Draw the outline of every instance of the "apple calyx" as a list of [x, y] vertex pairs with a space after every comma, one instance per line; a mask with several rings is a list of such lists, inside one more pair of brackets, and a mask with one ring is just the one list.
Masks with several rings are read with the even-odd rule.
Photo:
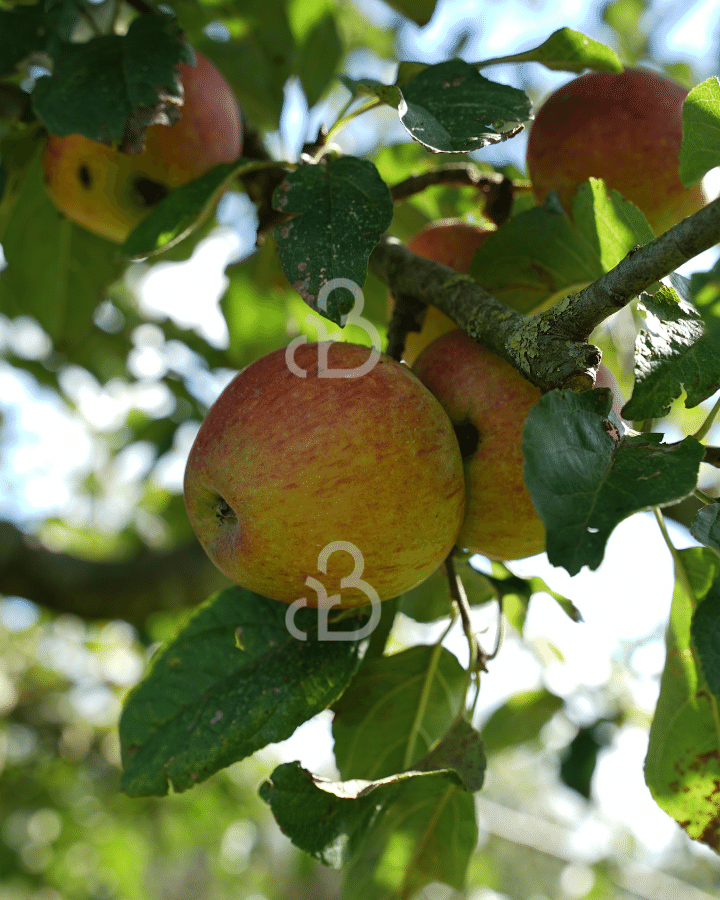
[[238, 522], [238, 516], [232, 508], [222, 496], [219, 496], [218, 501], [215, 506], [215, 513], [217, 518], [222, 525], [229, 521]]
[[460, 447], [461, 456], [464, 462], [469, 461], [475, 454], [480, 443], [480, 434], [478, 428], [466, 417], [461, 423], [453, 423], [453, 427]]

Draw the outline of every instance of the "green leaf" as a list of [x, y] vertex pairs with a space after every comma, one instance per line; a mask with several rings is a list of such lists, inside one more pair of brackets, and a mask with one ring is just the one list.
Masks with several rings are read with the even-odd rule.
[[241, 161], [218, 164], [197, 178], [173, 190], [154, 207], [151, 213], [140, 222], [129, 234], [119, 252], [130, 258], [148, 258], [163, 253], [185, 239], [211, 217], [220, 197], [227, 189], [230, 183], [239, 173], [259, 168], [264, 164]]
[[398, 105], [401, 122], [413, 139], [421, 143], [433, 152], [465, 153], [505, 140], [517, 126], [531, 117], [530, 101], [524, 92], [515, 88], [488, 80], [469, 64], [459, 59], [453, 59], [426, 68], [402, 86], [402, 101]]
[[419, 645], [393, 655], [376, 658], [363, 665], [343, 695], [334, 705], [333, 731], [336, 762], [343, 779], [358, 778], [378, 779], [413, 767], [435, 742], [443, 737], [456, 719], [463, 707], [466, 676], [456, 657], [443, 647]]
[[544, 689], [516, 694], [493, 713], [482, 728], [482, 736], [487, 754], [494, 754], [523, 743], [537, 740], [542, 728], [563, 706], [563, 699]]
[[383, 803], [384, 797], [378, 799], [379, 813], [361, 846], [344, 869], [342, 893], [344, 900], [411, 900], [433, 882], [445, 883], [464, 896], [468, 866], [477, 846], [478, 833], [473, 795], [457, 786], [453, 772], [411, 776], [403, 778], [395, 794]]
[[296, 627], [308, 634], [308, 640], [296, 640], [286, 629], [286, 605], [234, 587], [213, 595], [193, 616], [173, 641], [155, 655], [150, 671], [127, 697], [119, 727], [124, 769], [121, 789], [130, 796], [165, 795], [170, 784], [179, 793], [206, 779], [220, 769], [250, 755], [263, 746], [287, 738], [304, 722], [337, 700], [359, 665], [358, 642], [317, 640], [317, 611], [301, 609], [295, 617]]
[[184, 61], [193, 61], [193, 55], [175, 33], [176, 27], [173, 15], [140, 15], [131, 24], [126, 35], [101, 35], [83, 43], [59, 42], [55, 54], [53, 74], [39, 79], [33, 93], [33, 103], [36, 113], [50, 133], [58, 135], [81, 134], [93, 140], [118, 143], [123, 137], [127, 117], [139, 106], [151, 107], [159, 102], [161, 91], [166, 92], [170, 100], [179, 100], [177, 64]]
[[[318, 310], [318, 294], [325, 285], [337, 279], [347, 279], [360, 289], [365, 282], [369, 255], [392, 221], [393, 205], [389, 189], [371, 162], [353, 157], [340, 157], [315, 166], [305, 166], [290, 174], [276, 190], [273, 199], [275, 208], [287, 214], [295, 214], [291, 220], [276, 227], [274, 231], [283, 270], [289, 282], [311, 308]], [[324, 316], [338, 325], [355, 304], [354, 296], [347, 287], [338, 287], [330, 291]]]
[[7, 9], [0, 9], [0, 76], [12, 75], [17, 65], [35, 51], [45, 51], [48, 39], [48, 31], [43, 4], [37, 3], [33, 5], [20, 5]]
[[683, 126], [683, 138], [679, 157], [680, 161], [680, 178], [685, 187], [690, 188], [697, 184], [707, 172], [720, 164], [720, 82], [717, 76], [711, 76], [707, 80], [693, 88], [685, 99], [682, 112]]
[[715, 850], [719, 850], [720, 802], [717, 786], [720, 781], [720, 738], [717, 700], [708, 688], [692, 638], [692, 624], [695, 611], [711, 590], [720, 573], [720, 560], [714, 551], [702, 547], [678, 551], [678, 564], [683, 571], [676, 571], [676, 580], [666, 641], [666, 658], [657, 705], [651, 727], [644, 770], [646, 783], [659, 806], [680, 824], [691, 838], [706, 843]]
[[[427, 579], [415, 588], [402, 595], [400, 608], [403, 613], [416, 621], [426, 623], [449, 617], [452, 610], [447, 571], [443, 565]], [[474, 568], [469, 561], [469, 557], [465, 559], [457, 555], [454, 561], [455, 569], [462, 581], [470, 605], [480, 605], [495, 599], [503, 591], [494, 589], [488, 577]]]
[[484, 743], [479, 733], [466, 719], [462, 718], [456, 722], [439, 743], [414, 766], [415, 770], [423, 771], [454, 770], [461, 778], [465, 789], [471, 792], [478, 792], [483, 786], [486, 767], [486, 757]]
[[435, 9], [436, 4], [436, 0], [388, 0], [388, 5], [392, 8], [420, 26], [425, 26], [431, 19]]
[[458, 775], [452, 771], [411, 772], [376, 781], [331, 782], [313, 775], [296, 762], [279, 765], [260, 789], [260, 795], [269, 805], [283, 832], [302, 850], [324, 863], [346, 871], [343, 898], [370, 897], [382, 900], [411, 896], [431, 881], [444, 881], [459, 890], [463, 890], [467, 866], [478, 839], [472, 794], [465, 791]]
[[486, 290], [516, 310], [527, 313], [554, 299], [558, 300], [567, 293], [581, 289], [615, 266], [630, 250], [651, 240], [654, 236], [641, 212], [614, 190], [608, 191], [602, 180], [592, 178], [579, 187], [573, 201], [573, 222], [550, 201], [543, 207], [535, 207], [511, 217], [482, 244], [471, 263], [470, 275]]
[[343, 41], [338, 29], [335, 15], [329, 12], [317, 21], [307, 34], [300, 49], [297, 70], [308, 104], [311, 107], [317, 103], [326, 91], [343, 58]]
[[529, 413], [523, 433], [524, 477], [534, 504], [547, 530], [547, 555], [551, 564], [563, 566], [571, 575], [577, 574], [584, 565], [596, 570], [602, 560], [606, 542], [615, 526], [635, 512], [673, 503], [689, 495], [696, 488], [699, 466], [704, 454], [704, 447], [692, 437], [670, 444], [663, 444], [661, 434], [647, 434], [619, 437], [608, 417], [612, 398], [608, 389], [597, 389], [579, 393], [567, 390], [547, 393]]
[[673, 288], [665, 286], [653, 295], [643, 294], [638, 305], [639, 310], [645, 314], [647, 325], [638, 335], [635, 346], [635, 383], [632, 396], [623, 409], [623, 416], [628, 419], [641, 420], [660, 417], [667, 414], [673, 401], [680, 397], [683, 388], [687, 394], [685, 405], [690, 409], [709, 397], [720, 387], [720, 347], [716, 339], [707, 334], [703, 319], [691, 303], [679, 296]]
[[[298, 59], [300, 51], [288, 17], [288, 0], [243, 0], [242, 4], [234, 4], [221, 10], [204, 4], [188, 3], [182, 6], [192, 16], [199, 9], [213, 11], [212, 19], [220, 18], [227, 24], [233, 39], [225, 41], [214, 40], [201, 32], [192, 43], [196, 50], [207, 54], [223, 72], [249, 121], [263, 132], [277, 129], [285, 101], [284, 88], [289, 78], [298, 74]], [[179, 13], [180, 20], [184, 21], [183, 14]]]
[[713, 549], [720, 551], [720, 501], [706, 506], [699, 510], [691, 526], [691, 534], [700, 542]]
[[353, 79], [347, 76], [341, 75], [338, 79], [344, 84], [354, 97], [361, 96], [366, 96], [375, 97], [387, 105], [397, 108], [403, 104], [402, 94], [399, 88], [395, 85], [390, 85], [384, 84], [375, 79], [369, 78]]
[[627, 65], [633, 65], [640, 59], [652, 57], [652, 53], [648, 48], [648, 37], [642, 21], [648, 10], [648, 0], [615, 0], [605, 4], [602, 13], [602, 18], [615, 32], [617, 45], [621, 56]]
[[616, 73], [623, 70], [622, 63], [613, 49], [588, 37], [581, 33], [566, 27], [554, 32], [545, 42], [529, 51], [489, 60], [478, 65], [482, 67], [493, 64], [506, 63], [539, 62], [549, 69], [580, 73], [584, 68]]
[[704, 677], [716, 700], [720, 699], [720, 582], [716, 579], [704, 599], [698, 605], [693, 616], [691, 630], [692, 641], [698, 651]]
[[607, 720], [599, 720], [591, 725], [579, 728], [577, 733], [563, 753], [559, 774], [564, 783], [587, 799], [591, 797], [591, 786], [599, 752], [608, 742], [608, 737], [602, 726]]

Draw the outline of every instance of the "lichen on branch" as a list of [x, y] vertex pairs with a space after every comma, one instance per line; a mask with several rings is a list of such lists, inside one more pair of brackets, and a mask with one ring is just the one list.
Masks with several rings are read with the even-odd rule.
[[427, 305], [432, 304], [448, 316], [472, 338], [500, 355], [543, 391], [570, 385], [591, 384], [600, 360], [600, 350], [588, 342], [590, 334], [600, 324], [644, 291], [648, 290], [683, 264], [720, 242], [720, 199], [717, 199], [645, 245], [634, 249], [612, 269], [578, 293], [570, 295], [548, 310], [529, 316], [513, 310], [484, 290], [468, 276], [459, 274], [448, 267], [415, 255], [395, 238], [385, 236], [370, 256], [370, 270], [387, 284], [396, 297], [408, 297]]

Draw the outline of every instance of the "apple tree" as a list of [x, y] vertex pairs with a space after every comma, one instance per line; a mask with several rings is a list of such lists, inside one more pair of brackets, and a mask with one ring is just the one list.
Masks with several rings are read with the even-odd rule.
[[[85, 423], [104, 460], [75, 480], [75, 505], [0, 522], [0, 591], [58, 615], [131, 623], [154, 649], [117, 720], [124, 814], [156, 797], [191, 795], [319, 716], [331, 714], [336, 778], [326, 778], [297, 761], [283, 763], [259, 779], [259, 796], [288, 840], [311, 859], [339, 871], [343, 897], [414, 898], [438, 883], [458, 892], [477, 884], [478, 800], [502, 750], [539, 741], [543, 729], [568, 712], [568, 700], [546, 687], [513, 696], [480, 723], [484, 680], [503, 655], [503, 632], [520, 640], [535, 596], [548, 593], [570, 622], [581, 621], [582, 596], [566, 597], [512, 563], [537, 555], [570, 576], [599, 569], [614, 529], [635, 515], [652, 511], [675, 569], [664, 664], [643, 773], [654, 800], [694, 842], [720, 850], [720, 539], [712, 438], [720, 382], [719, 269], [676, 271], [720, 243], [720, 202], [702, 193], [701, 181], [719, 163], [720, 83], [677, 66], [662, 72], [627, 3], [604, 6], [604, 41], [556, 21], [533, 47], [507, 47], [503, 57], [473, 58], [459, 42], [442, 60], [418, 61], [398, 50], [397, 35], [409, 20], [426, 26], [436, 4], [393, 2], [392, 28], [383, 29], [352, 4], [274, 0], [265, 3], [122, 0], [0, 4], [0, 290], [5, 364], [71, 411], [96, 410]], [[148, 305], [143, 287], [155, 273], [191, 262], [219, 233], [236, 235], [235, 255], [225, 261], [217, 306], [206, 282], [197, 283], [196, 307], [221, 320], [220, 340], [164, 297], [162, 313]], [[627, 711], [577, 727], [559, 774], [585, 797], [599, 748], [596, 726], [619, 723]], [[542, 105], [531, 81], [538, 70], [565, 76], [568, 112]], [[293, 91], [309, 112], [296, 151], [288, 127]], [[499, 161], [498, 152], [529, 133], [527, 165]], [[112, 472], [144, 458], [128, 500]], [[189, 458], [184, 494], [159, 476]], [[153, 644], [153, 621], [172, 613], [173, 631]], [[493, 612], [498, 639], [478, 634], [477, 616]], [[398, 639], [404, 622], [433, 635], [428, 641]], [[674, 546], [668, 519], [686, 527], [689, 547]], [[465, 637], [463, 653], [450, 651], [444, 639], [455, 626]], [[339, 364], [336, 343], [361, 345], [345, 355], [353, 364]]]

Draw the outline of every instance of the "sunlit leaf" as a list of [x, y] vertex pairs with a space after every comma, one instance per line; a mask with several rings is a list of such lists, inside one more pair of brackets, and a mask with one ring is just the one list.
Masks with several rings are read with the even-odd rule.
[[556, 31], [544, 42], [531, 50], [482, 62], [481, 66], [502, 63], [539, 62], [549, 69], [574, 72], [578, 73], [586, 69], [617, 73], [622, 71], [623, 66], [615, 51], [609, 47], [588, 37], [581, 33], [566, 27]]
[[683, 138], [680, 153], [680, 177], [685, 187], [690, 188], [699, 182], [706, 173], [720, 164], [720, 82], [717, 76], [712, 76], [692, 89], [685, 100], [683, 107]]
[[679, 550], [678, 563], [683, 571], [677, 571], [669, 625], [666, 637], [666, 661], [661, 681], [660, 692], [651, 728], [644, 770], [646, 783], [659, 806], [679, 823], [691, 838], [705, 843], [717, 851], [720, 847], [720, 796], [717, 791], [720, 774], [720, 733], [718, 729], [718, 701], [708, 688], [692, 638], [693, 615], [711, 591], [720, 571], [720, 561], [713, 551], [703, 548]]

